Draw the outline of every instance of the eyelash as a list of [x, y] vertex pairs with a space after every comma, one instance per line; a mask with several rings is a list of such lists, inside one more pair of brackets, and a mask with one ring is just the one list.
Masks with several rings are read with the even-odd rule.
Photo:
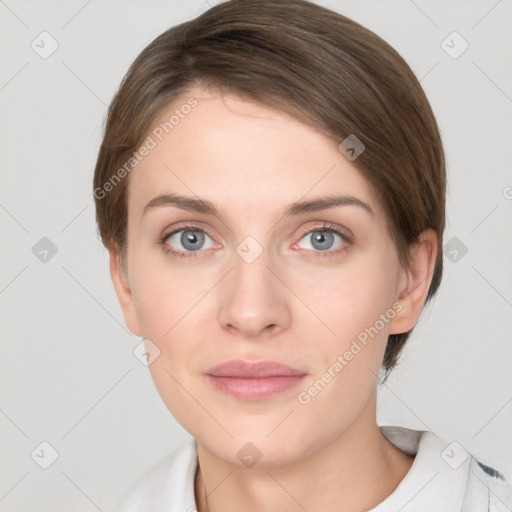
[[[335, 250], [321, 251], [312, 251], [311, 258], [328, 257], [334, 257], [343, 251], [347, 251], [349, 246], [352, 244], [352, 238], [341, 232], [335, 225], [328, 223], [323, 223], [323, 224], [305, 231], [300, 236], [300, 240], [306, 235], [318, 231], [324, 231], [331, 232], [340, 236], [344, 243], [342, 247]], [[198, 257], [198, 253], [203, 251], [192, 251], [177, 251], [169, 247], [165, 242], [172, 235], [181, 231], [199, 231], [204, 233], [213, 239], [212, 235], [205, 229], [193, 224], [185, 224], [165, 233], [159, 238], [158, 242], [162, 247], [165, 253], [184, 258], [193, 257]]]

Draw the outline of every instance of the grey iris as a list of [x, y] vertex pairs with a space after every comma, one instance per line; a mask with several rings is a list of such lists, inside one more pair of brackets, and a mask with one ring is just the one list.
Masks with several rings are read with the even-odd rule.
[[[313, 246], [318, 249], [323, 250], [330, 248], [333, 242], [334, 234], [328, 231], [315, 231], [311, 233], [313, 242]], [[331, 242], [327, 244], [330, 247], [326, 247], [326, 241]], [[318, 246], [315, 244], [318, 242]]]
[[197, 231], [192, 231], [184, 231], [181, 237], [181, 242], [186, 249], [194, 251], [200, 248], [204, 242], [204, 233]]

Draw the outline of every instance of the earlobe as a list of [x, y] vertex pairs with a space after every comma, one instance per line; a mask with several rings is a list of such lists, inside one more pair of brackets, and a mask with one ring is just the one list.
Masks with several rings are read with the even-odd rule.
[[398, 334], [410, 331], [417, 323], [431, 283], [435, 266], [437, 251], [437, 236], [434, 230], [428, 229], [420, 234], [418, 241], [411, 249], [411, 268], [402, 268], [399, 283], [397, 301], [401, 303], [402, 308], [395, 316], [390, 323], [390, 327], [389, 334]]
[[109, 251], [110, 255], [110, 272], [113, 284], [120, 304], [127, 327], [135, 336], [141, 336], [140, 332], [140, 328], [134, 301], [128, 278], [123, 272], [121, 266], [118, 256], [117, 250], [114, 248]]

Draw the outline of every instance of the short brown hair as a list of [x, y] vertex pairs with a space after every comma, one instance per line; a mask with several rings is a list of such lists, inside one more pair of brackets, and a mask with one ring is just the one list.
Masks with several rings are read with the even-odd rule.
[[[168, 29], [148, 45], [132, 63], [109, 107], [93, 180], [97, 222], [101, 239], [107, 249], [116, 249], [124, 269], [127, 244], [127, 194], [129, 178], [121, 179], [106, 194], [104, 186], [137, 149], [147, 135], [149, 128], [163, 108], [195, 86], [201, 85], [229, 92], [289, 114], [340, 142], [354, 134], [366, 148], [353, 163], [369, 183], [386, 212], [386, 221], [402, 265], [409, 266], [409, 249], [423, 230], [431, 228], [438, 234], [438, 248], [434, 272], [425, 303], [430, 301], [440, 285], [443, 269], [442, 241], [445, 224], [445, 199], [446, 177], [444, 152], [436, 120], [420, 83], [404, 59], [387, 43], [374, 33], [342, 15], [305, 0], [229, 0], [214, 6], [196, 18]], [[383, 362], [386, 379], [396, 362], [411, 332], [389, 335]]]

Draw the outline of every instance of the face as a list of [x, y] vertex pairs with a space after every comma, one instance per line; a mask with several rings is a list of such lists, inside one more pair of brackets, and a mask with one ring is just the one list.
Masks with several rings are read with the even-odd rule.
[[[127, 277], [120, 276], [112, 254], [111, 271], [127, 324], [134, 334], [144, 338], [148, 351], [159, 354], [149, 367], [159, 393], [176, 420], [211, 452], [231, 464], [242, 465], [236, 453], [249, 441], [264, 455], [262, 462], [269, 467], [299, 459], [331, 442], [367, 411], [374, 393], [388, 334], [411, 329], [418, 313], [396, 303], [409, 284], [387, 230], [384, 214], [365, 179], [338, 149], [339, 143], [288, 116], [236, 97], [195, 89], [164, 110], [149, 134], [156, 144], [129, 175]], [[208, 377], [207, 373], [215, 366], [234, 359], [248, 362], [275, 361], [295, 369], [301, 376], [293, 378], [274, 377], [255, 381]], [[193, 96], [198, 102], [168, 132], [154, 131]], [[345, 196], [356, 200], [318, 209], [320, 199]], [[198, 198], [210, 204], [214, 212], [193, 205]], [[164, 195], [191, 198], [180, 206]]]

